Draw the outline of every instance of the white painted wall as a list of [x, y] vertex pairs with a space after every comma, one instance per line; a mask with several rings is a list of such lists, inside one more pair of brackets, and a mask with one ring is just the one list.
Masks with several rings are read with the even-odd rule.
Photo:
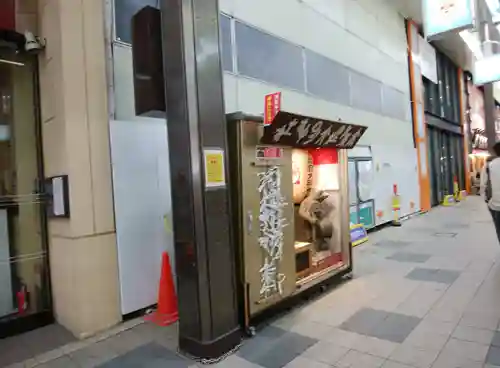
[[114, 201], [118, 250], [121, 305], [123, 315], [148, 307], [157, 302], [158, 284], [161, 269], [162, 251], [168, 251], [172, 268], [175, 277], [175, 257], [173, 241], [170, 178], [170, 168], [166, 119], [144, 118], [135, 116], [133, 80], [132, 47], [118, 43], [113, 45], [113, 71], [115, 119], [110, 123], [111, 156], [112, 162]]
[[392, 221], [391, 200], [393, 184], [398, 184], [402, 203], [402, 216], [411, 213], [410, 202], [419, 203], [419, 193], [416, 150], [414, 149], [410, 107], [406, 36], [403, 17], [381, 0], [220, 0], [221, 11], [262, 31], [284, 39], [322, 55], [360, 73], [401, 91], [406, 97], [406, 119], [400, 120], [324, 100], [306, 93], [288, 89], [234, 73], [225, 72], [224, 84], [226, 112], [239, 111], [254, 114], [263, 114], [263, 95], [280, 90], [283, 96], [282, 105], [283, 109], [307, 115], [365, 125], [369, 128], [359, 144], [371, 146], [376, 169], [373, 189], [376, 211], [383, 210], [384, 216], [378, 223]]

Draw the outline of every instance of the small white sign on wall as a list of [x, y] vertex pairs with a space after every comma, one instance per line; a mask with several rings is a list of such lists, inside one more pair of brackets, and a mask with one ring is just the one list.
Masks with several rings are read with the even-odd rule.
[[419, 55], [418, 59], [421, 70], [422, 75], [431, 81], [436, 84], [438, 83], [437, 70], [436, 52], [433, 46], [428, 43], [422, 36], [418, 36], [418, 41]]

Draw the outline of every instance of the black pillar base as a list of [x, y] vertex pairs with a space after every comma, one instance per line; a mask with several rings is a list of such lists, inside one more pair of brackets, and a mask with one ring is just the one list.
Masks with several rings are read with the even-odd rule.
[[212, 359], [220, 357], [238, 345], [242, 339], [242, 333], [239, 327], [236, 329], [211, 341], [201, 341], [184, 336], [179, 336], [179, 348], [181, 352], [185, 352], [187, 355], [191, 355], [199, 358]]

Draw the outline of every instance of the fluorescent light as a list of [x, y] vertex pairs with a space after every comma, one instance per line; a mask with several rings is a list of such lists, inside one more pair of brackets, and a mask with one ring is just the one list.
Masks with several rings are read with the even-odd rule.
[[23, 66], [26, 64], [19, 62], [17, 62], [9, 60], [4, 59], [0, 59], [0, 63], [3, 63], [11, 65], [19, 66]]

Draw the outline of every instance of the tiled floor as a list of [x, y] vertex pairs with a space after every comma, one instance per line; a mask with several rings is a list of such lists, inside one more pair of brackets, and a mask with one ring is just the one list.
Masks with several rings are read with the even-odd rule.
[[0, 367], [21, 361], [30, 360], [37, 356], [61, 347], [76, 340], [69, 332], [59, 325], [55, 324], [50, 326], [45, 327], [26, 333], [22, 335], [7, 339], [0, 339]]
[[397, 252], [392, 255], [388, 257], [387, 258], [387, 259], [392, 260], [394, 260], [402, 262], [425, 263], [431, 256], [432, 255], [415, 253], [405, 252]]
[[[390, 228], [371, 234], [369, 243], [354, 249], [355, 278], [272, 322], [253, 338], [246, 341], [238, 352], [212, 367], [223, 368], [500, 368], [500, 248], [483, 200], [473, 196], [457, 206], [439, 208], [426, 215], [417, 217], [405, 222], [401, 228]], [[149, 367], [194, 368], [200, 365], [176, 354], [176, 326], [167, 329], [141, 323], [97, 338], [68, 345], [37, 357], [18, 367], [30, 367], [37, 363], [41, 367], [99, 367], [104, 368], [125, 367]], [[9, 353], [0, 346], [0, 358]]]

